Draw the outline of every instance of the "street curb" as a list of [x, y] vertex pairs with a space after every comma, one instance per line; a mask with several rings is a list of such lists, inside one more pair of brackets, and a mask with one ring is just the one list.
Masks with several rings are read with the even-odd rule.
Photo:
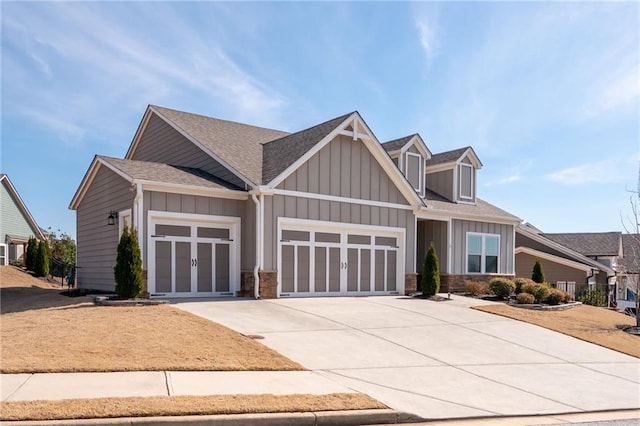
[[408, 423], [421, 421], [425, 420], [410, 414], [400, 412], [390, 409], [372, 409], [365, 410], [326, 411], [314, 412], [286, 413], [240, 414], [188, 416], [136, 417], [93, 419], [66, 420], [30, 421], [16, 421], [0, 422], [2, 425], [11, 426], [109, 426], [113, 425], [144, 426], [184, 425], [193, 426], [243, 426], [248, 424], [258, 426], [349, 426]]

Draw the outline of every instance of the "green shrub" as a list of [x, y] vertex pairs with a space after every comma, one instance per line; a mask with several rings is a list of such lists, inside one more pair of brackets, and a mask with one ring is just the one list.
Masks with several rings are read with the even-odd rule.
[[532, 294], [526, 293], [521, 293], [517, 294], [516, 299], [518, 304], [532, 304], [535, 302], [535, 298]]
[[598, 288], [594, 288], [592, 289], [586, 288], [580, 295], [578, 299], [582, 303], [594, 306], [605, 306], [606, 302], [606, 295]]
[[116, 284], [116, 293], [123, 298], [136, 298], [143, 290], [143, 284], [142, 263], [136, 229], [130, 230], [125, 226], [117, 248], [117, 253], [116, 264], [114, 268], [114, 276]]
[[490, 294], [489, 286], [486, 282], [471, 280], [465, 280], [465, 291], [469, 294], [473, 296], [477, 296], [483, 294]]
[[562, 290], [554, 288], [550, 288], [548, 296], [543, 300], [550, 305], [557, 305], [562, 303], [566, 303], [569, 298], [569, 294]]
[[426, 255], [423, 267], [422, 278], [421, 284], [423, 295], [428, 296], [432, 296], [439, 292], [440, 284], [439, 260], [433, 243], [432, 241]]
[[540, 262], [537, 258], [533, 268], [532, 275], [532, 280], [537, 283], [542, 283], [545, 281], [541, 263]]
[[35, 275], [39, 277], [45, 277], [49, 275], [49, 261], [50, 254], [47, 242], [44, 239], [37, 244], [37, 249], [35, 258], [34, 271]]
[[527, 283], [522, 286], [522, 292], [530, 294], [534, 296], [536, 302], [540, 303], [548, 297], [549, 291], [549, 287], [547, 283]]
[[522, 293], [522, 286], [526, 284], [532, 284], [535, 282], [534, 281], [528, 278], [518, 277], [513, 280], [516, 286], [515, 291], [516, 295]]
[[494, 278], [489, 281], [489, 286], [493, 294], [494, 294], [498, 297], [505, 298], [509, 297], [515, 290], [515, 284], [512, 280], [501, 278]]
[[38, 247], [38, 243], [35, 237], [30, 237], [27, 246], [25, 256], [25, 266], [27, 270], [34, 272], [35, 270], [35, 261], [37, 254]]

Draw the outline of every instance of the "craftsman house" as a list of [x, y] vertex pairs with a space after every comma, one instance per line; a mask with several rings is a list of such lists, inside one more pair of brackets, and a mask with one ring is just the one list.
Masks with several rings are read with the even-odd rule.
[[27, 243], [30, 237], [35, 237], [39, 239], [45, 238], [41, 229], [37, 224], [32, 216], [7, 175], [3, 173], [0, 178], [0, 265], [6, 265], [10, 262], [16, 262], [21, 260], [25, 252]]
[[466, 278], [483, 279], [498, 275], [513, 276], [515, 269], [515, 228], [520, 219], [477, 197], [477, 173], [483, 165], [471, 147], [433, 155], [417, 133], [381, 144], [358, 112], [349, 113], [295, 133], [262, 128], [149, 105], [124, 159], [95, 156], [69, 206], [77, 213], [78, 279], [79, 287], [114, 290], [113, 269], [119, 235], [125, 225], [138, 229], [148, 291], [152, 297], [249, 296], [266, 298], [341, 295], [401, 294], [415, 292], [416, 278], [430, 242], [434, 242], [440, 261], [443, 291], [462, 289]]

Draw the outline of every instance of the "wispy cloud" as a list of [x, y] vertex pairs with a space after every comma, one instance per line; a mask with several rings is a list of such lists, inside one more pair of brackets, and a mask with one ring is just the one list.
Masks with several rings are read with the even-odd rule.
[[436, 50], [435, 42], [436, 32], [434, 26], [428, 24], [422, 21], [416, 22], [416, 26], [418, 30], [420, 42], [422, 48], [427, 56], [427, 58], [431, 58], [435, 54]]
[[503, 185], [505, 184], [514, 183], [519, 181], [523, 178], [519, 172], [515, 172], [515, 173], [509, 175], [492, 181], [486, 183], [485, 186]]
[[620, 159], [609, 159], [580, 165], [563, 169], [546, 175], [544, 179], [564, 185], [571, 186], [590, 184], [622, 183], [628, 181], [633, 171], [634, 162], [627, 159], [618, 158]]
[[[206, 114], [224, 110], [231, 119], [273, 126], [288, 103], [287, 97], [233, 58], [234, 50], [218, 44], [214, 32], [219, 25], [232, 25], [227, 21], [209, 25], [209, 36], [197, 29], [169, 3], [156, 3], [151, 11], [148, 3], [133, 3], [125, 5], [97, 3], [50, 3], [31, 9], [28, 4], [11, 4], [11, 13], [3, 13], [3, 62], [6, 58], [12, 65], [10, 75], [4, 75], [14, 83], [8, 89], [16, 99], [20, 97], [24, 114], [58, 134], [64, 143], [80, 144], [89, 129], [105, 138], [105, 142], [114, 139], [114, 122], [128, 128], [132, 125], [116, 117], [135, 110], [140, 112], [147, 103], [167, 103], [172, 107], [201, 106]], [[132, 24], [131, 19], [133, 15], [146, 16], [148, 22], [143, 26]], [[73, 80], [69, 80], [69, 68], [74, 68]], [[109, 116], [111, 125], [101, 119]]]

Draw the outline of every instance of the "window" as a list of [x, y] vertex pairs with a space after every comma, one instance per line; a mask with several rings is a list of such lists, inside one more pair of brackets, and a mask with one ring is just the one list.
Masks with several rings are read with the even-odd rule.
[[415, 154], [410, 152], [406, 152], [405, 163], [405, 175], [412, 186], [419, 194], [422, 194], [423, 189], [424, 173], [424, 160], [419, 154]]
[[498, 273], [499, 265], [499, 248], [500, 236], [491, 234], [467, 233], [467, 273]]
[[474, 197], [474, 169], [472, 165], [464, 163], [458, 165], [459, 177], [459, 198], [463, 200], [473, 201]]
[[7, 249], [7, 245], [5, 244], [0, 244], [0, 265], [7, 265], [8, 263]]

